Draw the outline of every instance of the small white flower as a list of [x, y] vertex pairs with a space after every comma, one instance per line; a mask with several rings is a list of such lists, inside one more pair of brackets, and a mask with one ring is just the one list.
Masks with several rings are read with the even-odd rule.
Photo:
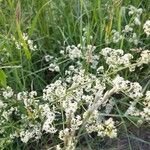
[[33, 97], [37, 96], [37, 92], [35, 91], [31, 91], [29, 94], [30, 99], [31, 98], [35, 98]]
[[133, 28], [128, 25], [126, 25], [124, 31], [126, 33], [134, 31], [133, 30]]
[[5, 105], [0, 99], [0, 109], [2, 109]]
[[66, 47], [66, 51], [68, 54], [69, 58], [73, 60], [77, 58], [81, 58], [82, 56], [82, 54], [81, 49], [73, 45], [72, 46], [68, 46]]
[[60, 54], [64, 55], [66, 53], [64, 52], [66, 51], [62, 50], [61, 49]]
[[34, 133], [30, 131], [26, 130], [25, 132], [24, 130], [20, 132], [20, 137], [22, 142], [27, 143], [29, 140], [30, 139], [33, 137], [34, 137]]
[[134, 19], [134, 23], [139, 26], [140, 24], [141, 26], [141, 23], [139, 17], [137, 17]]
[[148, 37], [149, 35], [150, 37], [150, 20], [147, 20], [144, 25], [143, 27], [144, 31]]
[[59, 66], [57, 64], [51, 63], [49, 66], [49, 70], [53, 72], [54, 71], [59, 72], [60, 70]]
[[144, 50], [143, 52], [142, 50], [140, 61], [142, 64], [148, 64], [150, 61], [150, 50]]
[[3, 95], [5, 99], [8, 99], [12, 97], [14, 93], [11, 87], [7, 86], [5, 90], [3, 91]]
[[46, 62], [48, 62], [53, 59], [53, 56], [49, 55], [45, 55], [44, 57]]
[[122, 38], [122, 34], [121, 36], [119, 32], [114, 30], [113, 33], [113, 41], [114, 43], [118, 43]]

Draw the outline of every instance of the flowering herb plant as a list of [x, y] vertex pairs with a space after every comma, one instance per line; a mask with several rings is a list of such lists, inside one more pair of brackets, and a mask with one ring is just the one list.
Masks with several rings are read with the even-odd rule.
[[[24, 145], [30, 146], [33, 143], [41, 143], [42, 149], [71, 150], [79, 149], [80, 139], [86, 135], [90, 137], [93, 135], [103, 139], [107, 138], [114, 139], [118, 137], [122, 124], [126, 118], [136, 126], [141, 126], [144, 124], [149, 124], [150, 118], [150, 98], [149, 79], [147, 84], [140, 81], [140, 75], [136, 72], [142, 72], [144, 69], [149, 78], [148, 70], [150, 62], [150, 51], [147, 45], [147, 41], [150, 35], [150, 19], [143, 22], [142, 17], [144, 9], [130, 5], [126, 8], [120, 6], [120, 14], [125, 9], [127, 12], [127, 16], [131, 18], [123, 27], [117, 30], [115, 26], [111, 26], [112, 22], [110, 13], [110, 24], [106, 25], [105, 30], [105, 36], [102, 38], [105, 46], [100, 46], [93, 42], [96, 38], [95, 33], [89, 35], [89, 27], [81, 28], [80, 40], [79, 44], [70, 45], [63, 34], [65, 40], [63, 44], [58, 41], [57, 53], [50, 53], [46, 50], [42, 53], [42, 44], [37, 40], [33, 40], [30, 36], [37, 20], [36, 16], [28, 33], [23, 33], [18, 29], [18, 37], [15, 33], [5, 38], [9, 41], [2, 45], [0, 53], [0, 78], [0, 149], [9, 149], [9, 145]], [[10, 50], [9, 52], [9, 46], [16, 50], [16, 55]], [[41, 13], [43, 8], [50, 2], [46, 2], [38, 13]], [[51, 5], [53, 12], [56, 11], [55, 5]], [[137, 28], [143, 32], [142, 37], [138, 32]], [[126, 44], [130, 44], [128, 48], [123, 47]], [[16, 10], [19, 10], [20, 6], [18, 3]], [[12, 58], [17, 61], [11, 62]], [[144, 35], [145, 40], [141, 39]], [[46, 144], [42, 141], [47, 140]], [[115, 4], [112, 10], [114, 12]], [[105, 7], [111, 6], [107, 4]], [[38, 70], [35, 69], [37, 66]], [[58, 29], [62, 32], [60, 28]]]

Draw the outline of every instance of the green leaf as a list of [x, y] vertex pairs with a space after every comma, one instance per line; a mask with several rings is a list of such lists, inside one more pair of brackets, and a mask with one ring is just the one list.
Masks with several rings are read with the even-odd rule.
[[3, 70], [1, 68], [0, 71], [0, 85], [6, 87], [6, 77], [7, 77]]

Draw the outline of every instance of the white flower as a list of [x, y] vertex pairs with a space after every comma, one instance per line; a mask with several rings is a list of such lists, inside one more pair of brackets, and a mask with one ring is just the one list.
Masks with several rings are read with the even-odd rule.
[[[27, 33], [23, 33], [23, 35], [22, 36], [28, 47], [30, 51], [36, 51], [37, 49], [37, 45], [34, 45], [34, 44], [33, 40], [29, 39], [28, 34]], [[13, 40], [14, 41], [17, 48], [18, 49], [20, 50], [23, 46], [24, 44], [20, 42], [19, 42], [15, 39], [16, 38], [12, 36]]]
[[28, 98], [28, 92], [22, 91], [24, 92], [19, 92], [17, 95], [17, 100], [27, 100]]
[[137, 9], [137, 8], [131, 5], [129, 8], [129, 13], [127, 14], [131, 15], [129, 16], [134, 15], [135, 19], [134, 17], [134, 24], [136, 25], [140, 25], [141, 24], [140, 19], [141, 13], [142, 15], [143, 9], [141, 8]]
[[118, 31], [114, 30], [112, 31], [113, 33], [113, 41], [114, 43], [118, 43], [122, 38], [122, 34], [121, 36], [120, 33]]
[[129, 42], [134, 43], [136, 46], [138, 44], [139, 40], [136, 33], [133, 33], [131, 38], [129, 38]]
[[147, 20], [144, 25], [143, 27], [144, 31], [148, 37], [149, 35], [150, 37], [150, 20]]
[[69, 70], [72, 71], [76, 68], [72, 65], [70, 67], [69, 65]]
[[101, 73], [104, 72], [104, 67], [103, 66], [99, 66], [101, 67], [97, 68], [97, 73]]
[[133, 28], [128, 25], [126, 25], [124, 30], [122, 30], [126, 33], [134, 31], [133, 30]]
[[53, 72], [54, 71], [59, 72], [60, 70], [59, 66], [56, 64], [55, 63], [51, 63], [49, 66], [49, 70]]
[[52, 124], [55, 119], [55, 113], [51, 111], [48, 105], [49, 104], [43, 104], [45, 105], [40, 105], [40, 109], [42, 109], [41, 114], [42, 112], [41, 116], [42, 114], [43, 118], [47, 119], [45, 120], [43, 125], [42, 128], [43, 131], [46, 131], [46, 133], [55, 133], [57, 130], [56, 129]]
[[53, 56], [49, 55], [45, 55], [44, 57], [46, 62], [48, 62], [53, 59]]
[[126, 54], [125, 55], [122, 49], [116, 49], [118, 50], [109, 48], [105, 48], [103, 49], [102, 49], [101, 53], [104, 57], [106, 61], [106, 62], [109, 66], [111, 68], [116, 68], [116, 69], [120, 66], [130, 66], [131, 62], [130, 62], [133, 57], [132, 55], [128, 53]]
[[11, 87], [7, 86], [5, 90], [4, 88], [3, 95], [5, 99], [8, 99], [12, 97], [14, 93]]
[[33, 137], [34, 137], [34, 133], [30, 131], [26, 130], [27, 131], [22, 130], [20, 133], [20, 137], [22, 142], [27, 143], [29, 140], [30, 139]]
[[138, 17], [137, 16], [134, 20], [135, 25], [141, 25], [140, 18]]
[[58, 146], [57, 144], [56, 149], [57, 150], [62, 150], [62, 149], [59, 144]]
[[112, 118], [110, 118], [104, 122], [105, 129], [104, 132], [107, 136], [111, 138], [115, 138], [117, 135], [117, 130], [115, 126], [114, 125], [115, 123]]
[[140, 61], [142, 64], [146, 64], [150, 63], [150, 50], [144, 50], [143, 52], [142, 50]]
[[65, 53], [65, 51], [64, 50], [60, 50], [60, 54], [64, 55]]
[[99, 57], [97, 55], [93, 55], [91, 59], [91, 64], [92, 62], [91, 68], [96, 69], [97, 66], [99, 62]]
[[35, 91], [31, 91], [29, 94], [30, 99], [31, 98], [35, 98], [33, 97], [37, 96], [37, 92]]
[[128, 66], [132, 63], [130, 62], [133, 57], [131, 54], [128, 53], [122, 56], [120, 61], [121, 61], [123, 65], [124, 63], [124, 66]]
[[42, 108], [42, 113], [43, 117], [46, 117], [46, 122], [49, 122], [47, 123], [52, 124], [53, 120], [54, 122], [55, 117], [55, 113], [51, 111], [48, 105], [49, 104], [43, 104], [45, 105], [40, 105], [41, 110]]
[[76, 112], [78, 103], [76, 101], [72, 102], [70, 99], [69, 101], [65, 100], [66, 101], [63, 101], [62, 105], [65, 110], [66, 114], [66, 117], [69, 118], [70, 116], [74, 116], [72, 115]]
[[76, 117], [71, 119], [71, 130], [74, 130], [72, 131], [77, 130], [78, 130], [80, 125], [82, 124], [81, 116], [77, 115]]
[[146, 94], [145, 100], [149, 102], [150, 102], [150, 91], [147, 91]]
[[146, 120], [149, 121], [150, 121], [150, 108], [148, 107], [143, 108], [143, 111], [140, 112], [141, 117]]
[[[135, 98], [139, 98], [143, 96], [142, 92], [142, 88], [138, 82], [135, 82], [130, 84], [132, 86], [130, 87], [131, 91], [130, 89], [129, 95], [130, 97]], [[131, 88], [132, 88], [133, 89], [131, 89]]]
[[117, 91], [120, 90], [120, 91], [123, 90], [127, 90], [130, 84], [130, 82], [129, 81], [125, 81], [123, 77], [120, 77], [118, 74], [112, 82], [114, 86], [115, 86]]
[[2, 109], [5, 105], [0, 99], [0, 109]]
[[123, 77], [120, 77], [118, 74], [116, 77], [112, 82], [114, 86], [115, 88], [116, 86], [116, 91], [120, 91], [124, 90], [130, 94], [128, 95], [132, 98], [139, 98], [143, 96], [142, 92], [142, 88], [138, 82], [131, 82], [127, 80], [125, 81]]
[[73, 60], [77, 58], [81, 58], [82, 56], [82, 54], [81, 49], [80, 49], [77, 47], [73, 45], [72, 46], [68, 46], [66, 47], [66, 51], [68, 54], [69, 58]]
[[23, 33], [23, 38], [25, 41], [28, 40], [28, 37], [27, 33]]
[[135, 111], [136, 108], [134, 106], [130, 105], [130, 106], [127, 110], [125, 114], [126, 115], [134, 115]]
[[50, 121], [47, 119], [44, 123], [42, 129], [44, 131], [46, 131], [46, 133], [55, 133], [57, 131], [55, 127], [51, 124], [50, 125]]
[[65, 128], [64, 130], [59, 131], [59, 138], [64, 141], [66, 136], [67, 137], [68, 137], [70, 133], [69, 128]]

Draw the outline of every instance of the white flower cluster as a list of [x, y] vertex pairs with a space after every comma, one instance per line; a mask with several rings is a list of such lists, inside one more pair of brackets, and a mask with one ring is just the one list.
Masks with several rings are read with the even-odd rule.
[[53, 72], [55, 71], [58, 72], [60, 71], [60, 69], [58, 65], [54, 63], [51, 63], [49, 66], [49, 70]]
[[82, 52], [80, 48], [81, 48], [79, 44], [77, 47], [74, 45], [71, 46], [67, 46], [66, 49], [66, 53], [68, 53], [69, 58], [73, 60], [77, 58], [81, 58], [82, 56]]
[[148, 37], [149, 35], [150, 37], [150, 20], [147, 20], [144, 25], [143, 27], [144, 31]]
[[137, 25], [141, 25], [140, 17], [143, 11], [142, 8], [139, 8], [139, 9], [131, 5], [129, 8], [129, 14], [128, 12], [129, 16], [134, 15], [135, 15], [134, 18], [134, 24]]
[[[117, 137], [117, 130], [115, 126], [115, 123], [112, 118], [110, 118], [107, 120], [102, 121], [99, 119], [100, 115], [100, 114], [96, 109], [92, 114], [88, 120], [86, 125], [86, 129], [88, 133], [97, 132], [97, 135], [103, 137], [107, 136], [111, 138], [113, 138]], [[85, 112], [84, 116], [86, 117], [87, 115]]]
[[134, 32], [129, 39], [130, 44], [131, 43], [135, 43], [133, 44], [137, 45], [139, 41], [137, 34]]
[[0, 109], [7, 107], [6, 106], [6, 104], [2, 103], [4, 102], [0, 100]]
[[51, 110], [50, 109], [48, 105], [49, 104], [43, 104], [45, 105], [40, 105], [40, 109], [42, 110], [41, 113], [43, 118], [45, 118], [45, 121], [43, 125], [42, 130], [47, 132], [48, 133], [55, 133], [57, 131], [53, 125], [54, 124], [52, 124], [55, 119], [55, 112], [54, 112]]
[[141, 117], [147, 121], [150, 121], [150, 91], [147, 91], [145, 95], [145, 97], [143, 103], [144, 106], [143, 111], [140, 112]]
[[139, 66], [143, 64], [149, 64], [150, 62], [150, 50], [143, 50], [140, 55], [142, 56], [136, 61], [139, 62]]
[[37, 96], [37, 92], [35, 91], [28, 92], [26, 91], [22, 91], [24, 92], [19, 92], [17, 95], [17, 100], [22, 101], [23, 101], [23, 102], [25, 106], [26, 107], [30, 106], [35, 102], [36, 102], [34, 98], [35, 97]]
[[78, 46], [73, 45], [69, 46], [67, 46], [65, 50], [61, 50], [60, 53], [64, 55], [65, 57], [67, 56], [72, 60], [79, 59], [83, 59], [81, 60], [85, 59], [88, 64], [91, 64], [91, 66], [93, 69], [97, 69], [96, 68], [98, 64], [99, 56], [95, 54], [93, 54], [96, 48], [95, 46], [91, 45], [83, 46], [80, 44], [76, 45]]
[[130, 62], [133, 57], [130, 53], [124, 54], [124, 51], [121, 49], [116, 49], [118, 50], [110, 48], [107, 47], [107, 48], [102, 49], [101, 53], [104, 57], [106, 61], [106, 62], [109, 66], [109, 68], [115, 68], [115, 69], [121, 66], [123, 67], [123, 66], [127, 67], [131, 65], [131, 62]]
[[0, 64], [2, 64], [8, 61], [10, 57], [11, 56], [9, 51], [5, 48], [3, 48], [2, 50], [1, 48], [0, 55]]
[[116, 87], [116, 91], [120, 90], [125, 92], [128, 93], [129, 97], [134, 98], [132, 99], [136, 98], [137, 99], [142, 97], [143, 96], [142, 92], [142, 88], [138, 82], [131, 82], [128, 80], [124, 80], [124, 78], [119, 76], [118, 74], [116, 77], [112, 82], [115, 87]]
[[141, 99], [141, 103], [143, 104], [143, 108], [142, 109], [137, 107], [136, 104], [137, 106], [137, 101], [131, 102], [130, 102], [131, 104], [127, 110], [125, 114], [128, 115], [136, 116], [140, 117], [139, 123], [140, 121], [140, 123], [144, 121], [145, 121], [149, 122], [150, 120], [150, 91], [147, 91], [144, 98]]
[[105, 59], [107, 64], [108, 64], [109, 68], [118, 69], [121, 67], [128, 67], [130, 71], [134, 71], [136, 66], [139, 67], [137, 66], [142, 66], [144, 64], [149, 64], [150, 62], [150, 50], [143, 50], [140, 55], [141, 55], [139, 59], [137, 59], [135, 64], [133, 65], [131, 61], [132, 61], [133, 57], [133, 55], [129, 53], [124, 54], [124, 51], [121, 49], [116, 49], [108, 48], [109, 47], [102, 49], [103, 50], [99, 53], [103, 55]]
[[107, 121], [106, 119], [102, 125], [100, 125], [98, 133], [98, 136], [107, 136], [111, 138], [113, 138], [117, 137], [117, 130], [115, 126], [115, 123], [112, 118], [109, 118]]
[[124, 30], [122, 31], [126, 33], [134, 31], [133, 30], [133, 29], [130, 25], [126, 25]]
[[118, 31], [114, 30], [112, 30], [113, 36], [112, 34], [113, 40], [112, 38], [113, 42], [113, 43], [117, 43], [123, 38], [121, 34], [120, 36], [120, 33]]
[[[81, 38], [82, 42], [82, 43], [86, 44], [87, 43], [90, 41], [93, 40], [93, 36], [90, 35], [89, 37], [89, 28], [87, 27], [85, 27], [81, 30], [83, 31], [82, 36], [82, 40]], [[88, 41], [88, 42], [87, 42], [87, 41]]]
[[[132, 82], [121, 77], [117, 73], [113, 73], [113, 77], [109, 75], [109, 70], [111, 74], [113, 68], [114, 69], [127, 68], [132, 65], [131, 60], [134, 57], [130, 54], [124, 54], [124, 50], [118, 49], [106, 48], [102, 49], [101, 53], [109, 66], [109, 68], [105, 73], [104, 66], [99, 66], [99, 56], [94, 54], [95, 47], [88, 45], [80, 56], [69, 53], [73, 55], [67, 55], [67, 58], [70, 57], [71, 61], [76, 59], [81, 58], [67, 66], [69, 68], [64, 71], [63, 77], [59, 77], [56, 81], [46, 86], [41, 97], [37, 97], [37, 91], [32, 91], [28, 92], [24, 91], [15, 94], [11, 88], [1, 89], [0, 100], [0, 132], [5, 138], [6, 129], [3, 127], [11, 121], [16, 123], [16, 128], [11, 130], [10, 137], [13, 141], [16, 138], [20, 138], [22, 142], [26, 143], [30, 140], [35, 139], [40, 139], [43, 134], [52, 134], [61, 140], [62, 140], [63, 144], [57, 146], [57, 149], [76, 150], [76, 145], [78, 132], [83, 128], [89, 133], [96, 132], [98, 136], [104, 137], [107, 136], [114, 139], [117, 135], [116, 121], [111, 118], [107, 118], [101, 114], [105, 114], [109, 115], [114, 109], [113, 98], [116, 97], [112, 94], [118, 93], [125, 97], [126, 95], [130, 101], [131, 99], [131, 106], [126, 110], [126, 114], [139, 116], [143, 119], [149, 121], [149, 109], [150, 105], [149, 103], [150, 93], [148, 90], [140, 108], [136, 107], [135, 100], [141, 100], [143, 96], [142, 88], [138, 82]], [[149, 50], [143, 50], [139, 59], [134, 61], [140, 66], [143, 64], [147, 64], [150, 62], [149, 58]], [[97, 73], [92, 73], [87, 71], [82, 63], [83, 59], [89, 64], [94, 62]], [[72, 49], [79, 47], [74, 46]], [[104, 74], [98, 74], [98, 72], [102, 73]]]
[[51, 55], [45, 55], [44, 58], [46, 62], [47, 62], [51, 61], [54, 57]]
[[55, 72], [60, 72], [60, 68], [58, 64], [58, 58], [56, 57], [57, 58], [53, 57], [55, 56], [49, 55], [48, 54], [44, 56], [44, 60], [48, 63], [49, 63], [48, 69], [50, 70], [48, 71]]
[[[37, 45], [34, 44], [33, 40], [29, 39], [28, 34], [27, 33], [23, 33], [22, 37], [23, 39], [26, 43], [30, 51], [36, 51], [37, 49]], [[11, 37], [13, 41], [14, 41], [17, 48], [17, 49], [21, 49], [23, 45], [23, 43], [22, 42], [18, 42], [13, 35]]]
[[[143, 9], [141, 8], [137, 8], [133, 6], [130, 6], [128, 11], [129, 17], [130, 18], [129, 23], [125, 25], [124, 29], [118, 31], [114, 29], [112, 31], [112, 37], [110, 41], [110, 42], [112, 41], [114, 43], [118, 43], [120, 41], [126, 41], [130, 43], [134, 43], [132, 44], [137, 45], [140, 43], [139, 37], [141, 35], [137, 35], [139, 34], [133, 29], [137, 26], [140, 26], [141, 24], [141, 19], [140, 19], [143, 12]], [[144, 27], [144, 31], [148, 33], [148, 21]]]
[[[30, 139], [35, 138], [36, 139], [40, 139], [42, 135], [40, 128], [41, 128], [39, 124], [36, 125], [32, 126], [34, 125], [30, 126], [30, 129], [25, 130], [21, 130], [19, 136], [20, 136], [22, 142], [27, 143]], [[18, 135], [14, 135], [14, 136], [18, 136]]]
[[11, 87], [7, 86], [6, 89], [3, 89], [3, 95], [5, 99], [8, 99], [12, 97], [14, 93]]
[[65, 76], [66, 81], [61, 82], [61, 79], [60, 79], [46, 87], [43, 92], [43, 98], [45, 101], [56, 102], [60, 104], [64, 111], [65, 112], [66, 122], [68, 125], [65, 129], [59, 132], [59, 136], [61, 140], [66, 141], [66, 147], [68, 147], [73, 150], [73, 144], [75, 140], [75, 133], [83, 123], [82, 116], [80, 115], [76, 115], [78, 109], [81, 109], [80, 103], [85, 103], [89, 109], [92, 105], [95, 99], [100, 99], [103, 95], [103, 91], [105, 88], [105, 84], [102, 84], [101, 80], [97, 79], [95, 75], [89, 74], [85, 75], [85, 71], [81, 68], [75, 68], [74, 66], [70, 66], [68, 71], [66, 71], [66, 78]]
[[46, 86], [46, 87], [43, 91], [43, 100], [51, 102], [58, 100], [56, 99], [61, 100], [61, 98], [65, 96], [66, 92], [66, 89], [65, 84], [64, 86], [61, 80], [57, 80], [56, 82], [49, 84], [51, 85]]
[[[65, 128], [65, 129], [60, 131], [59, 133], [59, 137], [63, 142], [64, 140], [65, 145], [65, 147], [64, 145], [65, 150], [75, 150], [76, 146], [75, 148], [75, 139], [72, 134], [75, 134], [71, 131], [70, 130], [69, 128]], [[58, 147], [57, 148], [58, 150]], [[59, 148], [60, 150], [60, 147]]]
[[99, 56], [95, 54], [94, 53], [94, 52], [96, 48], [96, 47], [91, 45], [87, 45], [86, 49], [85, 47], [86, 51], [86, 52], [83, 56], [83, 58], [85, 58], [87, 63], [89, 63], [87, 64], [91, 63], [91, 68], [96, 69], [97, 66], [99, 61]]
[[[4, 92], [4, 89], [2, 89], [2, 95], [1, 95], [5, 100], [4, 102], [2, 98], [0, 101], [1, 108], [0, 113], [1, 113], [0, 120], [0, 127], [2, 128], [1, 133], [3, 133], [5, 136], [5, 132], [7, 131], [3, 130], [3, 126], [4, 126], [10, 121], [20, 121], [17, 123], [21, 124], [18, 126], [17, 124], [16, 129], [14, 132], [10, 133], [10, 139], [13, 140], [20, 137], [21, 141], [25, 143], [27, 143], [29, 140], [34, 138], [37, 139], [41, 138], [42, 132], [41, 127], [42, 129], [41, 123], [40, 123], [36, 121], [37, 117], [39, 120], [39, 100], [34, 99], [37, 95], [36, 91], [26, 92], [27, 91], [20, 92], [17, 94], [16, 95], [10, 87], [7, 87]], [[18, 120], [12, 120], [14, 116]], [[23, 110], [20, 109], [20, 106], [23, 107]]]
[[[34, 45], [33, 40], [29, 39], [28, 35], [26, 34], [28, 33], [23, 33], [23, 39], [27, 42], [28, 46], [31, 51], [36, 51], [37, 49], [37, 45]], [[21, 45], [22, 45], [22, 44], [21, 43]]]

